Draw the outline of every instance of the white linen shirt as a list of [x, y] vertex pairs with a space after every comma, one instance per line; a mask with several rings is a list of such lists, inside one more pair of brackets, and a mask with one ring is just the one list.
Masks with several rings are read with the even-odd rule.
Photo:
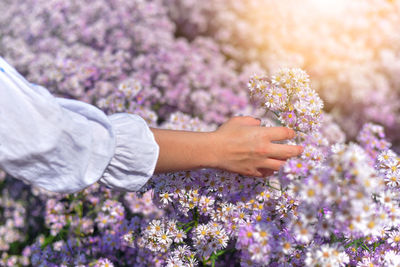
[[144, 185], [153, 174], [159, 153], [159, 148], [150, 129], [146, 123], [140, 116], [126, 113], [121, 113], [108, 116], [96, 107], [80, 101], [53, 97], [44, 87], [29, 83], [11, 66], [0, 56], [0, 168], [14, 177], [47, 190], [62, 193], [70, 193], [79, 191], [98, 181], [110, 188], [126, 191], [137, 191]]

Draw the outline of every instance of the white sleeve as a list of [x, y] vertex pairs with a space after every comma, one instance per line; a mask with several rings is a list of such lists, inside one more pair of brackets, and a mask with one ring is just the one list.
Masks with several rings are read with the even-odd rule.
[[79, 191], [98, 181], [112, 188], [128, 191], [132, 191], [140, 189], [152, 175], [158, 158], [159, 148], [151, 131], [143, 119], [136, 115], [124, 113], [112, 115], [108, 117], [99, 109], [91, 105], [79, 101], [54, 97], [43, 87], [30, 84], [19, 73], [0, 57], [0, 168], [16, 178], [50, 191], [68, 193]]

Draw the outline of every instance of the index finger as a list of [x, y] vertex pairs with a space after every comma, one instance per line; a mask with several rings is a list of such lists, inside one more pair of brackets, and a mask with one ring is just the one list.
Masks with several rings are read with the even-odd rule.
[[296, 136], [295, 131], [289, 128], [285, 127], [270, 127], [266, 128], [266, 134], [267, 138], [271, 141], [281, 141], [291, 139], [295, 137]]

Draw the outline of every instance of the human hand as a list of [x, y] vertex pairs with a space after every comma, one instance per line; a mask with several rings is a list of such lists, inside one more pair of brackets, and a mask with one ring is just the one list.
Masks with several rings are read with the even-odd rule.
[[272, 141], [281, 141], [291, 139], [295, 137], [295, 132], [291, 129], [284, 127], [260, 127], [261, 121], [252, 117], [245, 116], [243, 117], [234, 117], [230, 119], [222, 125], [213, 133], [214, 153], [214, 165], [213, 167], [249, 176], [262, 177], [267, 176], [271, 174], [282, 166], [288, 158], [297, 156], [301, 154], [304, 149], [300, 146], [295, 145], [277, 144]]

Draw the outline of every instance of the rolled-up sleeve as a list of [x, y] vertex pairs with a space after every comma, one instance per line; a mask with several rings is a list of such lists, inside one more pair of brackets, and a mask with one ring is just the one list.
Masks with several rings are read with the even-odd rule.
[[44, 87], [30, 84], [14, 69], [0, 57], [0, 168], [16, 178], [50, 191], [65, 193], [70, 193], [79, 191], [98, 181], [108, 187], [126, 191], [132, 191], [139, 190], [148, 180], [152, 175], [158, 158], [159, 148], [150, 129], [142, 118], [133, 114], [122, 113], [109, 116], [105, 115], [100, 109], [80, 101], [53, 97]]
[[143, 119], [137, 115], [120, 113], [112, 115], [109, 118], [113, 127], [116, 141], [115, 152], [111, 160], [100, 181], [102, 183], [111, 188], [129, 191], [138, 191], [148, 180], [153, 174], [157, 161], [159, 152], [159, 148], [154, 138], [153, 134]]

